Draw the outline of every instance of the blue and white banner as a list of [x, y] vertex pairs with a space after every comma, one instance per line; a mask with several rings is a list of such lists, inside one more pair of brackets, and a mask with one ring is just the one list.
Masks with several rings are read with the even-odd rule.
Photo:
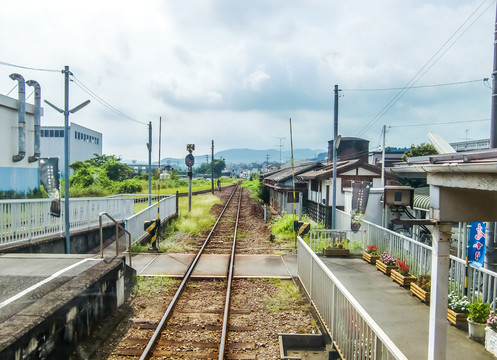
[[470, 225], [468, 244], [468, 258], [469, 264], [474, 267], [479, 268], [483, 267], [485, 255], [486, 225], [484, 222], [471, 222]]

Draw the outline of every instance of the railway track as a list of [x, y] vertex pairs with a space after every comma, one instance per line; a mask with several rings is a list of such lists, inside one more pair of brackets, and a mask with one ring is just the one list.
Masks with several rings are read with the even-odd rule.
[[[233, 285], [233, 274], [236, 245], [237, 231], [242, 200], [242, 188], [236, 187], [230, 196], [218, 219], [194, 258], [163, 316], [158, 324], [142, 323], [134, 324], [140, 330], [140, 335], [126, 339], [126, 343], [114, 351], [115, 356], [144, 359], [167, 359], [171, 358], [200, 359], [256, 359], [256, 343], [243, 342], [244, 333], [256, 331], [250, 324], [250, 310], [241, 308], [231, 309], [230, 302]], [[191, 275], [202, 254], [218, 254], [229, 255], [229, 264], [226, 270], [226, 278], [191, 279]]]

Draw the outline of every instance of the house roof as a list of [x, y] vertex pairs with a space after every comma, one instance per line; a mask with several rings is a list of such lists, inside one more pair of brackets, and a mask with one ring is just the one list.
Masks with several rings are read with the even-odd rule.
[[293, 176], [293, 172], [297, 175], [309, 170], [315, 167], [321, 166], [319, 162], [314, 161], [310, 162], [294, 162], [294, 166], [293, 170], [291, 164], [286, 164], [276, 171], [264, 175], [264, 180], [275, 183], [284, 181]]
[[[375, 173], [379, 175], [381, 174], [381, 168], [378, 167], [365, 162], [359, 159], [355, 159], [351, 160], [337, 161], [337, 175], [353, 169], [361, 167]], [[331, 178], [333, 175], [333, 164], [329, 164], [321, 168], [308, 171], [303, 173], [298, 176], [300, 179], [307, 180], [321, 180]]]

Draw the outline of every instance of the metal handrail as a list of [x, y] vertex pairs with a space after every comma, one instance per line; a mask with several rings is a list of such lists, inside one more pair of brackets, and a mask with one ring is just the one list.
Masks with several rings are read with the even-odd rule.
[[108, 218], [115, 224], [116, 234], [116, 256], [119, 255], [119, 228], [123, 230], [124, 232], [128, 234], [129, 242], [128, 254], [129, 256], [129, 264], [130, 268], [132, 266], [131, 247], [131, 233], [129, 232], [112, 217], [112, 216], [105, 212], [103, 212], [99, 214], [99, 221], [100, 243], [100, 257], [103, 258], [103, 235], [102, 218], [104, 215]]

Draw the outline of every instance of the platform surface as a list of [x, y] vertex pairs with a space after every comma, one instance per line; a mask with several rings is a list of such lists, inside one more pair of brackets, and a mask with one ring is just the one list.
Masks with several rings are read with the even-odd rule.
[[[187, 270], [195, 255], [191, 254], [134, 254], [132, 258], [132, 266], [137, 272], [137, 276], [160, 276], [183, 277]], [[234, 278], [258, 277], [265, 278], [271, 277], [285, 279], [290, 279], [291, 275], [281, 255], [235, 255], [235, 267]], [[192, 277], [217, 277], [222, 278], [227, 276], [227, 271], [229, 259], [229, 255], [203, 254], [193, 272]]]

